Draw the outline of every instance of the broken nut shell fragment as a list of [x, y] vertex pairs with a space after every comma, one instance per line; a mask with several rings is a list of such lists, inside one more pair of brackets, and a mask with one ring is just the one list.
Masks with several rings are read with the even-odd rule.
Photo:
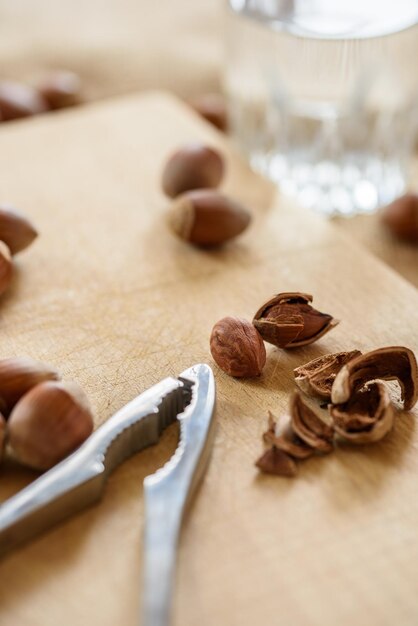
[[331, 398], [331, 389], [336, 376], [341, 369], [347, 362], [362, 354], [357, 350], [324, 355], [294, 369], [295, 381], [299, 388], [308, 395], [329, 401]]
[[394, 421], [394, 408], [390, 400], [388, 390], [385, 384], [381, 382], [376, 382], [354, 392], [346, 403], [338, 405], [330, 405], [329, 410], [334, 426], [335, 432], [345, 440], [355, 444], [367, 444], [379, 441], [392, 429]]
[[335, 378], [332, 388], [331, 398], [332, 404], [342, 404], [348, 401], [355, 390], [359, 389], [369, 382], [375, 380], [397, 380], [401, 388], [401, 394], [405, 410], [409, 410], [416, 404], [418, 397], [418, 371], [416, 359], [414, 353], [407, 348], [395, 346], [382, 348], [366, 353], [355, 358], [345, 364]]
[[311, 307], [312, 295], [296, 292], [287, 292], [278, 294], [265, 303], [254, 316], [253, 323], [265, 341], [278, 347], [287, 349], [300, 347], [315, 342], [340, 322], [330, 315], [321, 312]]
[[289, 477], [294, 477], [297, 473], [297, 466], [295, 461], [287, 454], [281, 450], [273, 446], [265, 451], [262, 455], [256, 462], [256, 466], [264, 473]]
[[327, 453], [333, 450], [333, 441], [334, 431], [333, 427], [325, 423], [302, 399], [299, 393], [295, 392], [292, 396], [290, 402], [290, 410], [292, 427], [297, 435], [308, 445], [319, 452]]
[[269, 410], [268, 425], [268, 429], [263, 435], [263, 439], [265, 443], [272, 445], [296, 459], [305, 459], [314, 454], [314, 450], [304, 442], [301, 438], [297, 436], [292, 427], [291, 421], [288, 416], [284, 416], [281, 421], [281, 423], [277, 422], [272, 413]]

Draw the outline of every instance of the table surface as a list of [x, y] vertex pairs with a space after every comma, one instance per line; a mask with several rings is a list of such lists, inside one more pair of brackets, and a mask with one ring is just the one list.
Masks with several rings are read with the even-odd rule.
[[[270, 185], [249, 171], [221, 137], [172, 97], [157, 93], [84, 107], [2, 130], [0, 160], [2, 195], [31, 215], [42, 233], [36, 244], [18, 258], [14, 284], [2, 301], [0, 325], [0, 357], [25, 354], [57, 365], [65, 378], [80, 381], [92, 400], [98, 425], [138, 393], [167, 375], [175, 375], [195, 362], [207, 362], [214, 366], [218, 392], [218, 426], [211, 464], [182, 533], [173, 621], [177, 626], [252, 626], [265, 623], [301, 625], [416, 625], [418, 618], [417, 578], [418, 574], [417, 413], [400, 413], [392, 434], [378, 445], [356, 448], [339, 446], [333, 455], [305, 461], [296, 480], [259, 475], [253, 463], [262, 451], [261, 438], [268, 408], [279, 414], [285, 411], [293, 384], [292, 368], [327, 352], [403, 344], [418, 352], [418, 291], [330, 223], [278, 197]], [[12, 554], [0, 564], [0, 626], [135, 625], [139, 608], [143, 519], [142, 479], [163, 464], [175, 449], [178, 433], [173, 425], [158, 444], [124, 463], [110, 478], [103, 501]], [[169, 204], [159, 189], [161, 170], [167, 155], [181, 143], [198, 138], [223, 149], [229, 166], [224, 189], [251, 206], [255, 223], [238, 241], [216, 252], [201, 251], [179, 241], [166, 228], [165, 215]], [[252, 316], [262, 302], [278, 291], [312, 292], [316, 306], [342, 320], [339, 326], [315, 345], [287, 353], [269, 346], [266, 370], [258, 380], [240, 381], [228, 377], [215, 366], [208, 351], [211, 325], [224, 315]], [[0, 498], [5, 499], [35, 476], [10, 464], [1, 471]]]

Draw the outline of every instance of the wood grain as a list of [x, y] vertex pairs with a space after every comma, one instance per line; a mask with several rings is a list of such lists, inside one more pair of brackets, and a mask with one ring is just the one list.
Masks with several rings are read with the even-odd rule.
[[[277, 197], [270, 186], [250, 172], [219, 136], [168, 95], [154, 94], [92, 106], [4, 129], [0, 162], [2, 196], [31, 214], [42, 234], [37, 244], [21, 256], [12, 290], [3, 299], [0, 314], [0, 357], [24, 353], [57, 365], [65, 377], [79, 380], [91, 397], [99, 424], [145, 387], [198, 361], [213, 363], [207, 346], [211, 327], [222, 316], [232, 314], [251, 317], [263, 301], [277, 291], [296, 290], [313, 293], [315, 305], [343, 321], [318, 344], [288, 353], [269, 347], [267, 368], [261, 379], [243, 382], [229, 378], [215, 367], [218, 390], [218, 429], [211, 465], [185, 526], [180, 547], [174, 622], [175, 626], [251, 626], [255, 624], [407, 626], [418, 623], [416, 583], [418, 573], [417, 412], [399, 415], [394, 432], [382, 444], [358, 449], [340, 446], [333, 455], [304, 462], [295, 481], [258, 475], [253, 463], [260, 453], [267, 409], [284, 412], [293, 383], [292, 368], [323, 352], [403, 343], [418, 352], [418, 291], [329, 223]], [[171, 427], [157, 447], [151, 448], [122, 465], [111, 478], [103, 502], [9, 556], [0, 565], [0, 626], [135, 625], [138, 621], [143, 519], [142, 479], [168, 459], [176, 444], [176, 429]], [[229, 168], [225, 188], [253, 208], [255, 220], [248, 232], [236, 243], [215, 252], [199, 251], [173, 238], [163, 219], [168, 205], [159, 188], [161, 168], [168, 154], [180, 143], [199, 138], [224, 148]], [[2, 500], [28, 482], [33, 474], [9, 465], [1, 470], [0, 493]]]

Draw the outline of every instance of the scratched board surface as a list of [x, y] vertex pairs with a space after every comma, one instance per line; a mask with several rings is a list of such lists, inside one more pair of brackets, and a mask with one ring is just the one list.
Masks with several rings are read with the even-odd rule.
[[[181, 540], [173, 623], [177, 626], [253, 626], [260, 623], [303, 625], [412, 625], [418, 622], [416, 583], [418, 576], [418, 453], [417, 413], [401, 414], [391, 435], [379, 445], [357, 449], [340, 446], [332, 456], [307, 460], [294, 480], [259, 476], [253, 462], [262, 451], [261, 439], [267, 410], [284, 412], [293, 383], [292, 368], [322, 353], [357, 348], [365, 350], [383, 345], [406, 344], [418, 353], [418, 293], [413, 287], [328, 223], [277, 197], [270, 186], [248, 170], [221, 137], [170, 96], [159, 93], [132, 97], [13, 125], [2, 131], [0, 156], [1, 196], [29, 213], [42, 234], [34, 246], [18, 258], [16, 277], [0, 308], [0, 357], [24, 354], [55, 364], [66, 378], [80, 381], [92, 400], [97, 426], [141, 391], [167, 375], [174, 375], [198, 361], [213, 363], [207, 347], [212, 324], [226, 314], [251, 317], [263, 301], [278, 291], [313, 292], [316, 306], [342, 320], [339, 326], [315, 345], [288, 354], [269, 346], [267, 368], [260, 379], [244, 382], [229, 378], [214, 366], [218, 389], [218, 426], [211, 464], [184, 528]], [[110, 478], [103, 501], [7, 557], [0, 565], [0, 626], [137, 625], [142, 561], [143, 478], [164, 463], [176, 447], [177, 430], [171, 426], [158, 445], [125, 462]], [[168, 154], [179, 144], [196, 138], [224, 148], [228, 169], [224, 189], [251, 206], [255, 216], [253, 225], [239, 241], [218, 251], [202, 252], [177, 241], [166, 228], [164, 215], [169, 205], [159, 189], [161, 169]], [[8, 464], [0, 472], [0, 496], [3, 500], [31, 480], [35, 474]]]

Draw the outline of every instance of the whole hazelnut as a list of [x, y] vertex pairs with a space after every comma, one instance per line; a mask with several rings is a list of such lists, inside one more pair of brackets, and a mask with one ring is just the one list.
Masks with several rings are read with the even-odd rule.
[[225, 317], [216, 323], [212, 330], [210, 341], [210, 348], [212, 356], [219, 367], [228, 374], [235, 377], [255, 377], [260, 375], [265, 364], [266, 360], [266, 351], [262, 338], [258, 332], [250, 322], [244, 319], [236, 317]]
[[23, 464], [39, 470], [45, 470], [50, 468], [67, 456], [86, 440], [93, 430], [93, 420], [87, 397], [83, 390], [77, 384], [51, 381], [47, 381], [38, 385], [31, 390], [17, 403], [10, 416], [8, 423], [8, 450], [14, 458]]
[[201, 189], [184, 193], [174, 201], [168, 215], [168, 222], [174, 233], [182, 239], [191, 243], [202, 246], [212, 246], [221, 244], [241, 234], [247, 227], [252, 219], [248, 210], [236, 201], [214, 190]]
[[45, 112], [48, 108], [44, 99], [38, 91], [32, 87], [13, 81], [0, 81], [0, 117], [2, 121], [9, 121], [39, 114]]
[[382, 221], [395, 236], [405, 241], [412, 243], [418, 243], [418, 194], [408, 193], [393, 201], [382, 210]]
[[15, 405], [20, 399], [24, 395], [31, 389], [40, 383], [49, 380], [59, 380], [59, 375], [56, 369], [50, 365], [35, 360], [29, 357], [12, 357], [0, 360], [0, 411], [7, 417]]
[[208, 122], [214, 126], [219, 130], [225, 132], [228, 127], [228, 122], [227, 109], [224, 97], [218, 93], [206, 93], [195, 97], [190, 100], [189, 101], [190, 106], [202, 117]]
[[81, 79], [75, 72], [61, 70], [56, 71], [45, 77], [38, 87], [40, 93], [51, 110], [55, 110], [77, 105], [81, 100]]
[[4, 242], [8, 247], [13, 255], [23, 250], [31, 244], [38, 234], [31, 222], [19, 211], [8, 205], [3, 205], [0, 205], [0, 240]]
[[6, 244], [2, 241], [0, 241], [0, 296], [4, 293], [8, 287], [11, 281], [13, 273], [13, 267], [11, 255], [10, 250]]
[[168, 196], [173, 198], [186, 191], [201, 188], [216, 188], [220, 183], [224, 173], [224, 162], [222, 156], [214, 149], [199, 143], [195, 143], [186, 145], [176, 151], [168, 160], [163, 171], [162, 178], [162, 186], [164, 191]]

